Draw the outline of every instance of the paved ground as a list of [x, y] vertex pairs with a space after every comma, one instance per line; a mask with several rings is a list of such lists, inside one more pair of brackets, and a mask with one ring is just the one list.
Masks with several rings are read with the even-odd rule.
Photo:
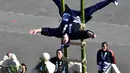
[[[57, 9], [54, 3], [50, 0], [0, 0], [0, 59], [6, 52], [10, 51], [16, 53], [17, 56], [20, 61], [26, 63], [28, 67], [28, 72], [26, 73], [31, 73], [31, 71], [39, 60], [38, 57], [44, 52], [48, 52], [52, 55], [50, 56], [55, 56], [55, 51], [58, 47], [59, 48], [60, 41], [61, 40], [53, 37], [48, 37], [39, 35], [33, 36], [28, 34], [29, 29], [36, 28], [45, 27], [49, 26], [50, 27], [56, 27], [59, 25], [59, 21], [60, 17], [59, 17]], [[99, 11], [93, 15], [93, 19], [87, 24], [87, 28], [92, 30], [97, 34], [97, 38], [93, 40], [89, 39], [87, 41], [88, 46], [87, 47], [88, 73], [95, 73], [97, 72], [96, 65], [96, 54], [97, 50], [101, 48], [101, 42], [106, 41], [109, 43], [109, 46], [115, 53], [117, 61], [117, 65], [122, 73], [129, 73], [130, 71], [130, 43], [130, 28], [129, 24], [130, 16], [130, 11], [129, 4], [130, 0], [121, 0], [119, 1], [120, 5], [116, 7], [112, 4], [100, 11]], [[80, 58], [80, 47], [75, 46], [71, 46], [69, 50], [69, 53], [70, 57], [75, 58]], [[70, 7], [75, 9], [79, 9], [79, 0], [75, 0], [73, 3], [73, 0], [66, 0], [66, 2]], [[100, 1], [101, 0], [90, 0], [92, 1], [85, 1], [86, 7]]]

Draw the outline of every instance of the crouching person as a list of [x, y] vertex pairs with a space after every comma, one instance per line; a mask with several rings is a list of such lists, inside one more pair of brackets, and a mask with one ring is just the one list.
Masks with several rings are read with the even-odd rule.
[[43, 58], [40, 57], [41, 61], [36, 67], [35, 69], [38, 70], [38, 73], [54, 73], [55, 69], [55, 65], [49, 61], [50, 59], [50, 55], [49, 54], [45, 52], [44, 54], [43, 52]]
[[8, 52], [6, 55], [5, 54], [3, 58], [0, 62], [0, 66], [2, 73], [24, 73], [28, 70], [27, 69], [26, 65], [22, 63], [21, 65], [17, 58], [15, 54], [13, 53]]

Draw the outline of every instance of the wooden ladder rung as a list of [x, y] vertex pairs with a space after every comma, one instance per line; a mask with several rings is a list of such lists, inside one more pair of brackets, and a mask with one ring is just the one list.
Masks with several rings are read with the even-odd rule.
[[86, 44], [86, 42], [70, 42], [70, 45], [81, 46]]
[[82, 60], [69, 58], [65, 58], [61, 59], [64, 61], [77, 62], [82, 63], [86, 63], [86, 60]]

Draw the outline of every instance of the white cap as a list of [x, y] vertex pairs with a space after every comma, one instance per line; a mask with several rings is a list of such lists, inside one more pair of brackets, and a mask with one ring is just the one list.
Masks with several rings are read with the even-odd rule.
[[47, 62], [50, 58], [50, 54], [46, 52], [43, 53], [43, 57]]

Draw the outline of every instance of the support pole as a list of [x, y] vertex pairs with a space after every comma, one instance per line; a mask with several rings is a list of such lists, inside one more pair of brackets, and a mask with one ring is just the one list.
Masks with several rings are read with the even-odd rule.
[[[61, 3], [61, 7], [62, 15], [65, 10], [64, 0], [61, 0], [61, 1], [60, 5]], [[64, 55], [67, 59], [68, 57], [68, 47], [65, 47], [64, 50]], [[66, 72], [64, 73], [68, 73], [68, 63], [66, 66]]]
[[65, 10], [64, 0], [59, 1], [61, 2], [61, 7], [62, 15]]
[[[61, 0], [61, 4], [60, 2], [61, 6], [61, 7], [62, 15], [65, 10], [64, 0]], [[64, 49], [64, 56], [67, 57], [68, 57], [68, 50], [66, 46]]]
[[[80, 3], [81, 7], [80, 5], [81, 9], [81, 22], [83, 23], [82, 26], [84, 26], [83, 28], [81, 28], [81, 30], [85, 30], [85, 26], [83, 25], [85, 25], [85, 17], [84, 4], [84, 0], [81, 0], [81, 5]], [[83, 45], [83, 44], [81, 46], [81, 60], [85, 60], [86, 62], [86, 44]], [[82, 73], [86, 73], [87, 67], [85, 62], [83, 62], [82, 65]], [[81, 43], [82, 43], [86, 43], [85, 42], [84, 38], [82, 41], [81, 39]]]
[[[84, 0], [81, 0], [81, 5], [80, 3], [81, 11], [81, 21], [84, 25], [85, 21], [85, 17], [84, 4]], [[83, 30], [84, 30], [84, 29], [83, 28]]]

